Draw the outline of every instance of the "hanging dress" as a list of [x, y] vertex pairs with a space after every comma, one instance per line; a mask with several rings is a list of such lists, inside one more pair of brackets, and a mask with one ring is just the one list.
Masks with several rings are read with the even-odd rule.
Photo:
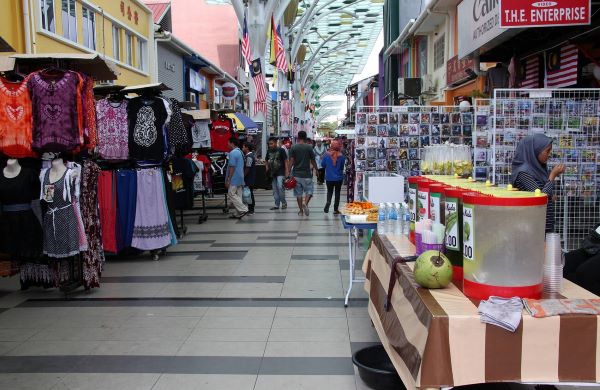
[[137, 187], [137, 175], [135, 170], [127, 169], [120, 169], [116, 171], [117, 212], [117, 245], [119, 250], [131, 247], [136, 213]]
[[36, 153], [32, 149], [32, 105], [29, 93], [27, 89], [27, 81], [14, 83], [0, 77], [0, 153], [13, 158], [36, 157]]
[[153, 250], [168, 247], [171, 243], [171, 234], [169, 224], [169, 217], [167, 212], [164, 186], [162, 176], [162, 169], [159, 168], [137, 169], [137, 193], [136, 212], [132, 242], [132, 247], [143, 250]]
[[0, 170], [0, 212], [0, 253], [5, 253], [10, 255], [12, 259], [17, 261], [36, 260], [42, 255], [42, 228], [31, 207], [31, 201], [39, 197], [39, 188], [40, 184], [38, 174], [33, 170], [21, 166], [19, 174], [13, 178], [6, 178]]
[[99, 216], [97, 191], [100, 168], [93, 162], [88, 160], [84, 162], [80, 201], [82, 217], [88, 244], [88, 249], [82, 253], [83, 267], [83, 282], [86, 290], [100, 286], [100, 280], [101, 274], [105, 260], [102, 244], [102, 229]]
[[41, 193], [41, 198], [47, 205], [47, 210], [43, 218], [43, 251], [45, 255], [55, 258], [64, 258], [76, 255], [80, 252], [80, 243], [78, 225], [78, 220], [72, 202], [73, 190], [70, 182], [71, 178], [72, 170], [68, 169], [63, 173], [62, 177], [54, 183], [50, 182], [50, 173], [51, 169], [47, 169], [43, 174]]

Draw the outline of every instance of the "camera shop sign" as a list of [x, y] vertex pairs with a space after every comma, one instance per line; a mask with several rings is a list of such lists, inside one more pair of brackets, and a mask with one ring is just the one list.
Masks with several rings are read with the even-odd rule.
[[589, 25], [591, 22], [591, 0], [551, 0], [547, 1], [529, 0], [500, 0], [500, 26], [504, 28], [539, 27], [581, 25]]

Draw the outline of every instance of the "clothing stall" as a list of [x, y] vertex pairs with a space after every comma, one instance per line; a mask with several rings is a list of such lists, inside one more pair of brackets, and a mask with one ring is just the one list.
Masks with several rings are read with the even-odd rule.
[[149, 250], [154, 259], [169, 246], [177, 243], [178, 226], [174, 223], [177, 194], [187, 187], [178, 171], [193, 172], [186, 179], [191, 185], [198, 165], [181, 158], [192, 150], [191, 130], [184, 126], [182, 114], [176, 99], [165, 99], [161, 94], [167, 87], [161, 83], [132, 87], [104, 86], [94, 89], [94, 80], [115, 80], [117, 75], [109, 63], [94, 55], [45, 55], [15, 55], [11, 66], [0, 70], [0, 276], [9, 276], [19, 272], [23, 290], [32, 286], [57, 287], [67, 293], [83, 285], [87, 290], [99, 286], [106, 254], [139, 253]]
[[100, 220], [98, 210], [98, 176], [100, 169], [90, 156], [97, 144], [96, 106], [92, 90], [95, 79], [116, 80], [116, 73], [112, 64], [95, 55], [44, 54], [40, 55], [15, 55], [3, 62], [4, 68], [0, 69], [0, 154], [2, 163], [0, 173], [0, 260], [4, 264], [11, 262], [11, 272], [2, 275], [19, 272], [23, 290], [32, 286], [57, 287], [67, 293], [83, 285], [87, 290], [99, 286], [104, 260]]

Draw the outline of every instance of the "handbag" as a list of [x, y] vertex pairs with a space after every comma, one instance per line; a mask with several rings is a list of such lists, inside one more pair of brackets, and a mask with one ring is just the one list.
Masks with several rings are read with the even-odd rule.
[[248, 186], [244, 186], [242, 192], [242, 199], [245, 204], [250, 204], [252, 203], [251, 192], [250, 188]]

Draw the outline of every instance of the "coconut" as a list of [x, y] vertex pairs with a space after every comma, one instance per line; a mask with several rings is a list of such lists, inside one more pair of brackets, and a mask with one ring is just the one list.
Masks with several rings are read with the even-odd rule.
[[453, 273], [452, 265], [449, 259], [441, 252], [434, 250], [430, 250], [421, 254], [416, 261], [413, 272], [415, 280], [420, 286], [431, 289], [444, 288], [449, 285], [452, 279]]

